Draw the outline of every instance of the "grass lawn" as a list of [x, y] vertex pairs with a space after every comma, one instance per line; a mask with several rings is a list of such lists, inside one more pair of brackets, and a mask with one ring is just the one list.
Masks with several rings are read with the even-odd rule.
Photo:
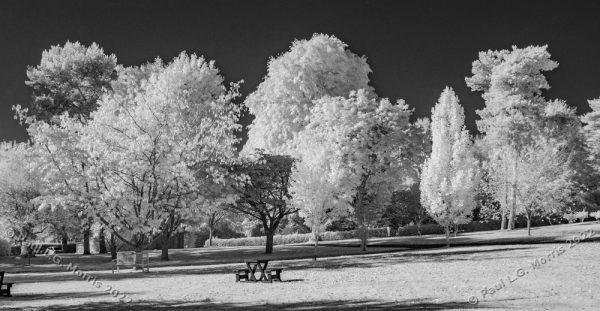
[[[110, 258], [104, 255], [81, 256], [64, 255], [63, 264], [71, 262], [101, 282], [100, 289], [41, 257], [33, 259], [31, 268], [12, 258], [0, 258], [0, 270], [7, 271], [7, 281], [16, 283], [11, 298], [0, 297], [0, 309], [87, 310], [138, 310], [159, 309], [166, 310], [178, 308], [190, 310], [276, 310], [280, 309], [313, 310], [349, 309], [360, 310], [470, 309], [507, 310], [598, 310], [600, 306], [600, 241], [600, 224], [596, 222], [536, 228], [532, 231], [533, 238], [524, 237], [525, 231], [503, 232], [495, 231], [463, 234], [452, 241], [461, 246], [439, 247], [442, 236], [402, 237], [372, 240], [372, 246], [366, 255], [353, 246], [356, 241], [329, 242], [319, 248], [321, 259], [312, 261], [313, 249], [308, 245], [276, 246], [270, 265], [284, 268], [282, 283], [235, 283], [232, 269], [241, 267], [243, 258], [265, 257], [260, 247], [172, 250], [172, 262], [151, 261], [151, 273], [144, 273], [127, 270], [113, 275], [110, 271]], [[595, 236], [571, 247], [564, 240], [587, 229], [594, 230]], [[103, 290], [108, 286], [126, 293], [132, 302], [123, 304]], [[467, 299], [473, 295], [480, 301], [476, 304], [468, 304]], [[541, 264], [534, 269], [531, 263], [537, 259]], [[546, 258], [543, 264], [540, 257]]]

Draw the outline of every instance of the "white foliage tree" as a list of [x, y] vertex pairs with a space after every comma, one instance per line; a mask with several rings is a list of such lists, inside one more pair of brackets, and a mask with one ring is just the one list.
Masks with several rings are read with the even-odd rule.
[[347, 45], [335, 37], [322, 34], [316, 34], [309, 40], [297, 40], [292, 43], [290, 50], [277, 57], [273, 58], [269, 61], [267, 74], [263, 81], [253, 93], [248, 96], [245, 102], [250, 111], [255, 117], [248, 134], [249, 138], [243, 149], [251, 151], [255, 149], [261, 149], [268, 153], [281, 154], [289, 154], [295, 148], [290, 144], [297, 133], [304, 129], [309, 120], [311, 108], [315, 105], [314, 101], [324, 96], [338, 96], [347, 97], [351, 91], [361, 89], [370, 90], [368, 76], [371, 70], [366, 61], [365, 57], [358, 56], [350, 51]]
[[420, 186], [421, 192], [421, 202], [436, 221], [445, 228], [447, 245], [449, 245], [449, 229], [451, 225], [464, 223], [468, 222], [472, 211], [475, 206], [475, 198], [476, 190], [479, 180], [479, 173], [478, 162], [474, 157], [472, 149], [472, 143], [468, 132], [464, 126], [464, 113], [457, 96], [451, 88], [446, 88], [442, 93], [438, 102], [432, 110], [431, 130], [432, 136], [432, 152], [430, 158], [424, 163]]
[[334, 175], [335, 164], [331, 156], [333, 149], [329, 142], [311, 129], [300, 133], [297, 153], [301, 161], [293, 168], [290, 189], [292, 195], [291, 204], [299, 210], [299, 215], [305, 220], [305, 224], [310, 227], [313, 234], [315, 249], [315, 259], [317, 251], [319, 237], [328, 224], [350, 211], [347, 203], [342, 197], [344, 193]]
[[581, 117], [582, 121], [585, 125], [583, 129], [587, 146], [594, 165], [596, 166], [596, 170], [600, 172], [600, 97], [599, 99], [591, 100], [587, 101], [592, 111]]
[[49, 226], [46, 221], [47, 215], [44, 210], [39, 212], [34, 200], [39, 194], [39, 178], [35, 172], [32, 164], [34, 156], [31, 149], [27, 144], [5, 143], [0, 143], [0, 213], [1, 217], [9, 226], [3, 227], [4, 233], [13, 233], [8, 237], [21, 245], [21, 254], [26, 254], [29, 243], [33, 242], [38, 238], [40, 234], [48, 231]]
[[[71, 117], [66, 113], [52, 119], [57, 122], [48, 123], [44, 121], [37, 121], [33, 118], [25, 117], [26, 110], [17, 111], [17, 115], [28, 123], [27, 130], [31, 139], [33, 157], [31, 163], [32, 169], [39, 173], [39, 195], [35, 200], [35, 204], [39, 205], [42, 209], [50, 207], [55, 211], [56, 206], [62, 208], [64, 212], [54, 212], [58, 217], [65, 212], [69, 215], [70, 220], [78, 219], [83, 234], [84, 246], [84, 254], [89, 254], [90, 227], [93, 222], [93, 214], [88, 207], [96, 203], [94, 189], [92, 181], [87, 175], [87, 171], [91, 168], [89, 154], [80, 146], [80, 141], [84, 124], [79, 120]], [[72, 227], [70, 224], [64, 227]]]
[[232, 202], [234, 198], [223, 191], [228, 175], [226, 166], [231, 164], [235, 156], [235, 131], [239, 130], [238, 119], [240, 108], [231, 102], [237, 95], [237, 84], [228, 90], [223, 84], [224, 80], [212, 61], [207, 63], [203, 58], [183, 53], [168, 64], [164, 64], [159, 59], [152, 64], [137, 68], [124, 69], [114, 87], [115, 91], [101, 99], [98, 110], [92, 114], [93, 120], [82, 129], [81, 147], [89, 154], [90, 168], [87, 172], [88, 178], [94, 181], [97, 203], [90, 206], [94, 215], [125, 242], [136, 248], [140, 248], [148, 244], [148, 236], [162, 236], [162, 260], [168, 260], [168, 245], [171, 235], [180, 231], [185, 220], [194, 215], [194, 208], [208, 202], [212, 203]]
[[519, 211], [527, 218], [527, 229], [528, 235], [531, 235], [530, 229], [532, 216], [561, 212], [569, 199], [571, 191], [574, 186], [573, 177], [574, 172], [569, 167], [572, 152], [568, 149], [562, 148], [554, 142], [550, 140], [540, 140], [538, 144], [523, 149], [519, 161], [520, 174], [519, 175], [519, 187], [517, 190], [517, 195], [519, 206]]
[[331, 171], [328, 177], [336, 186], [340, 194], [351, 206], [360, 229], [361, 247], [366, 250], [368, 235], [368, 227], [378, 220], [384, 208], [389, 202], [393, 192], [403, 186], [399, 181], [401, 176], [409, 174], [410, 167], [406, 167], [400, 159], [409, 144], [411, 127], [409, 121], [411, 112], [401, 99], [396, 105], [385, 99], [376, 99], [364, 89], [351, 93], [349, 98], [341, 97], [325, 97], [316, 101], [311, 113], [310, 122], [305, 128], [320, 138], [313, 141], [318, 144], [322, 141], [331, 148], [329, 155]]
[[505, 158], [499, 162], [511, 164], [510, 174], [503, 174], [507, 178], [511, 178], [504, 183], [510, 183], [512, 202], [511, 207], [503, 206], [502, 229], [504, 229], [505, 216], [508, 212], [508, 228], [513, 229], [517, 202], [518, 160], [521, 150], [533, 142], [538, 136], [544, 121], [543, 114], [548, 103], [542, 96], [542, 91], [550, 88], [544, 73], [557, 67], [558, 63], [550, 59], [550, 54], [547, 50], [547, 46], [531, 46], [524, 48], [513, 46], [511, 50], [479, 52], [479, 59], [473, 62], [472, 70], [473, 76], [466, 78], [467, 85], [474, 91], [482, 91], [485, 102], [485, 107], [477, 112], [481, 118], [477, 123], [479, 131], [484, 134], [488, 145], [494, 148], [493, 155]]

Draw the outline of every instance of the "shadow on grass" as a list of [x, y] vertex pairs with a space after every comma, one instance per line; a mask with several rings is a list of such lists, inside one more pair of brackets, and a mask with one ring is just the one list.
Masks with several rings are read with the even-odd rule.
[[478, 309], [489, 308], [488, 306], [476, 305], [472, 305], [465, 302], [436, 302], [418, 299], [420, 300], [409, 300], [393, 302], [384, 302], [373, 300], [352, 300], [330, 301], [326, 300], [307, 302], [281, 303], [273, 303], [258, 305], [239, 304], [227, 303], [213, 303], [209, 301], [190, 302], [182, 301], [149, 301], [133, 302], [128, 304], [122, 303], [114, 303], [98, 302], [75, 305], [60, 305], [46, 306], [40, 309], [53, 311], [98, 310], [219, 310], [223, 311], [236, 310], [246, 310], [250, 311], [267, 310], [451, 310]]
[[38, 293], [28, 293], [24, 294], [18, 293], [17, 294], [13, 293], [13, 296], [8, 298], [0, 297], [0, 306], [2, 306], [2, 300], [15, 302], [22, 301], [49, 300], [50, 299], [65, 299], [63, 300], [86, 298], [97, 297], [110, 296], [110, 294], [99, 290], [100, 291], [76, 292], [62, 292], [46, 293], [42, 294]]
[[[510, 245], [546, 244], [560, 243], [566, 240], [554, 237], [535, 236], [525, 237], [490, 238], [483, 240], [478, 238], [460, 237], [461, 236], [451, 239], [450, 247], [477, 246]], [[375, 241], [369, 242], [369, 247], [388, 248], [399, 248], [422, 249], [445, 247], [446, 245], [445, 240], [438, 237], [421, 237], [418, 239], [412, 239], [404, 241]], [[351, 248], [361, 246], [358, 242], [330, 242], [322, 246], [339, 247], [347, 247]], [[582, 242], [600, 242], [600, 236], [589, 238]]]
[[[409, 253], [399, 252], [379, 254], [368, 254], [364, 256], [324, 258], [315, 261], [311, 260], [295, 261], [273, 261], [269, 263], [270, 267], [283, 268], [282, 280], [300, 282], [304, 279], [285, 280], [286, 271], [319, 270], [333, 270], [351, 268], [367, 268], [387, 266], [391, 264], [427, 262], [450, 262], [495, 259], [499, 258], [501, 253], [507, 254], [508, 257], [517, 259], [513, 251], [520, 251], [532, 248], [532, 246], [507, 248], [481, 249], [476, 247], [454, 250], [446, 248], [440, 248], [436, 251], [429, 251], [425, 253]], [[103, 282], [152, 278], [168, 278], [181, 276], [218, 274], [223, 275], [231, 275], [231, 282], [234, 283], [233, 269], [244, 268], [244, 263], [233, 264], [210, 267], [185, 267], [174, 270], [156, 270], [151, 268], [149, 273], [138, 271], [126, 271], [114, 274], [107, 272], [81, 270]], [[15, 293], [19, 284], [45, 282], [55, 282], [79, 280], [85, 282], [72, 273], [49, 273], [38, 276], [11, 274], [7, 275], [11, 282], [15, 282]], [[478, 255], [485, 255], [478, 258], [473, 257]]]
[[[170, 250], [171, 261], [161, 261], [157, 252], [150, 253], [151, 268], [220, 265], [228, 264], [233, 265], [241, 263], [246, 259], [265, 259], [273, 261], [293, 260], [313, 258], [313, 245], [287, 245], [285, 246], [277, 246], [274, 254], [264, 254], [263, 247], [239, 248], [210, 248], [190, 250]], [[39, 255], [31, 260], [31, 266], [26, 267], [27, 260], [12, 258], [0, 258], [0, 270], [15, 274], [22, 273], [39, 273], [64, 272], [65, 270], [54, 264], [45, 255]], [[62, 262], [66, 264], [71, 262], [82, 270], [89, 271], [102, 271], [111, 270], [112, 266], [110, 256], [106, 254], [96, 255], [57, 254], [62, 258]], [[322, 247], [323, 256], [333, 257], [364, 254], [359, 248], [353, 249], [346, 247], [339, 248], [331, 247]], [[396, 252], [402, 249], [390, 247], [374, 247], [369, 250], [368, 254]]]

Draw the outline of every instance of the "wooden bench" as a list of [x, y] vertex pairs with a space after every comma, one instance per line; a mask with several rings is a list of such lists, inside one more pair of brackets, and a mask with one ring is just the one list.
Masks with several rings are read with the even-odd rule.
[[114, 275], [115, 267], [118, 273], [120, 267], [131, 267], [135, 269], [140, 268], [142, 269], [142, 272], [149, 272], [149, 253], [130, 251], [117, 252], [117, 259], [113, 260], [112, 272]]
[[234, 272], [236, 276], [236, 282], [240, 282], [240, 280], [250, 281], [249, 280], [249, 274], [250, 270], [248, 269], [238, 269], [234, 271]]
[[[4, 296], [11, 297], [11, 287], [12, 287], [14, 283], [4, 283], [4, 277], [5, 273], [4, 271], [0, 271], [0, 296]], [[6, 289], [4, 289], [2, 288], [6, 287]]]
[[267, 277], [268, 282], [277, 281], [281, 282], [281, 273], [283, 269], [279, 268], [270, 269], [264, 269]]

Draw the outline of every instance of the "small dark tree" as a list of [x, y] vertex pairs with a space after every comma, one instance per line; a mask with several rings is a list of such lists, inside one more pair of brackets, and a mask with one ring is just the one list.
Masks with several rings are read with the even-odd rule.
[[296, 212], [298, 210], [288, 205], [286, 201], [291, 197], [288, 191], [288, 188], [294, 159], [289, 156], [266, 154], [259, 151], [258, 159], [248, 160], [244, 160], [243, 163], [235, 166], [235, 170], [243, 177], [243, 181], [235, 187], [240, 197], [236, 203], [230, 206], [234, 211], [245, 214], [258, 220], [262, 223], [266, 238], [266, 248], [265, 253], [270, 255], [273, 251], [273, 238], [274, 234], [284, 217]]
[[420, 195], [419, 184], [417, 183], [410, 188], [402, 191], [397, 191], [392, 195], [391, 204], [387, 206], [382, 220], [386, 221], [392, 228], [397, 229], [398, 227], [406, 225], [412, 222], [417, 226], [417, 230], [420, 236], [420, 227], [427, 214], [420, 202]]

